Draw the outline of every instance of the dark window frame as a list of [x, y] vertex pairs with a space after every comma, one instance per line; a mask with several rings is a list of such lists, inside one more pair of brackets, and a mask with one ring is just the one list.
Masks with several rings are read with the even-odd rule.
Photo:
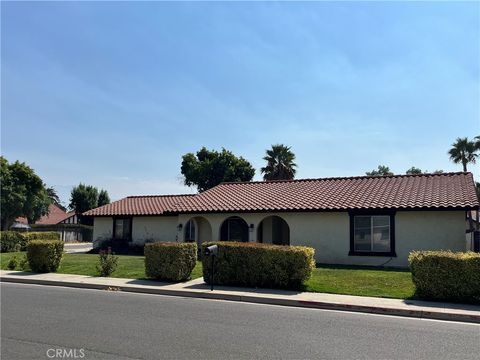
[[[112, 236], [113, 240], [124, 241], [132, 241], [133, 223], [133, 217], [131, 216], [120, 216], [116, 217], [113, 217], [113, 225]], [[116, 233], [116, 221], [118, 220], [130, 220], [130, 227], [129, 236], [126, 238], [117, 238]]]
[[[395, 244], [395, 217], [396, 213], [395, 211], [367, 210], [360, 211], [349, 211], [350, 223], [350, 250], [348, 254], [350, 256], [367, 256], [390, 257], [397, 257], [396, 253]], [[355, 216], [390, 216], [390, 252], [361, 251], [355, 251]]]

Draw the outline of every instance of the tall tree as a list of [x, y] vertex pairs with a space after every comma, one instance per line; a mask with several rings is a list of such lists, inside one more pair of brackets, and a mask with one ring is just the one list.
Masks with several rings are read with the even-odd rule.
[[479, 151], [480, 151], [480, 135], [478, 137], [477, 135], [474, 139], [475, 145], [476, 150]]
[[407, 173], [405, 174], [410, 175], [421, 174], [423, 173], [422, 170], [413, 166], [405, 172]]
[[208, 150], [204, 147], [195, 154], [189, 153], [182, 156], [181, 173], [184, 177], [184, 184], [188, 186], [196, 186], [199, 192], [207, 190], [223, 182], [242, 181], [251, 181], [256, 171], [249, 162], [242, 157], [237, 157], [231, 152], [223, 148], [220, 152], [213, 150]]
[[457, 138], [456, 141], [452, 144], [452, 148], [447, 152], [450, 156], [450, 160], [456, 163], [461, 163], [463, 167], [463, 171], [467, 173], [467, 164], [471, 163], [474, 164], [476, 163], [476, 159], [479, 155], [475, 152], [479, 149], [477, 149], [475, 141], [471, 141], [466, 137], [464, 138]]
[[49, 198], [51, 203], [55, 204], [56, 205], [61, 208], [61, 209], [66, 210], [64, 206], [62, 205], [59, 197], [54, 187], [47, 187], [46, 189], [47, 195]]
[[291, 147], [281, 144], [272, 145], [271, 149], [266, 150], [266, 155], [263, 159], [267, 162], [266, 166], [261, 168], [261, 172], [265, 181], [276, 180], [291, 180], [294, 178], [296, 171], [295, 154], [291, 151]]
[[72, 189], [69, 207], [74, 210], [76, 214], [80, 214], [93, 208], [97, 207], [99, 194], [97, 188], [93, 186], [80, 183], [80, 184]]
[[98, 198], [97, 206], [99, 207], [105, 205], [109, 204], [110, 203], [110, 199], [107, 191], [102, 189], [99, 193]]
[[393, 172], [391, 172], [388, 166], [380, 165], [379, 164], [378, 168], [366, 173], [367, 176], [389, 176], [394, 175]]
[[49, 198], [44, 184], [41, 178], [35, 174], [34, 170], [25, 164], [18, 161], [10, 164], [2, 155], [0, 158], [0, 180], [2, 188], [0, 193], [1, 211], [1, 229], [6, 230], [11, 226], [17, 217], [26, 217], [30, 223], [33, 223], [42, 216], [48, 214], [48, 207], [52, 201]]

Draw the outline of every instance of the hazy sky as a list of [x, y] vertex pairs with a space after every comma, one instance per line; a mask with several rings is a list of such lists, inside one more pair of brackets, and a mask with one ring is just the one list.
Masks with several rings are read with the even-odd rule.
[[[224, 147], [249, 160], [257, 170], [262, 166], [265, 149], [275, 142], [289, 144], [297, 156], [298, 178], [361, 175], [383, 163], [398, 174], [413, 166], [429, 170], [461, 171], [461, 166], [450, 163], [446, 153], [456, 137], [480, 134], [480, 2], [441, 2], [401, 3], [376, 2], [296, 3], [155, 3], [117, 2], [1, 3], [1, 152], [9, 161], [20, 160], [30, 164], [48, 185], [57, 188], [64, 202], [68, 202], [70, 187], [81, 182], [107, 189], [113, 199], [136, 194], [182, 193], [196, 191], [183, 186], [180, 176], [181, 155], [205, 147], [217, 149]], [[473, 170], [479, 180], [479, 166]], [[262, 179], [258, 170], [254, 178]]]

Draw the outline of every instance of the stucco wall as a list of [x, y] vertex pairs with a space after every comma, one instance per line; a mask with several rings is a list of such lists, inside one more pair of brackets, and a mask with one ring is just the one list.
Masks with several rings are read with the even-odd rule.
[[107, 239], [112, 237], [113, 225], [113, 219], [110, 217], [96, 217], [94, 218], [93, 241], [93, 246], [95, 247], [99, 240], [103, 239]]
[[177, 216], [150, 216], [148, 217], [133, 217], [132, 228], [132, 239], [134, 243], [141, 244], [147, 240], [156, 241], [176, 241], [178, 218]]
[[[135, 243], [142, 243], [146, 240], [150, 239], [158, 241], [175, 241], [178, 235], [178, 241], [183, 241], [184, 231], [177, 231], [177, 224], [186, 224], [188, 220], [194, 218], [197, 225], [197, 232], [204, 241], [220, 239], [220, 229], [224, 220], [231, 216], [238, 216], [244, 219], [249, 226], [253, 223], [254, 229], [249, 231], [249, 241], [257, 241], [257, 232], [258, 226], [263, 219], [273, 215], [281, 217], [288, 223], [290, 231], [290, 244], [310, 246], [316, 249], [316, 261], [320, 263], [366, 265], [408, 266], [408, 255], [410, 251], [424, 249], [448, 249], [456, 251], [465, 251], [465, 213], [461, 211], [398, 211], [395, 216], [395, 250], [398, 257], [349, 256], [350, 242], [349, 216], [346, 212], [274, 213], [204, 214], [182, 214], [178, 216], [158, 217], [133, 217], [132, 238]], [[112, 218], [95, 218], [94, 238], [111, 236], [112, 228]]]

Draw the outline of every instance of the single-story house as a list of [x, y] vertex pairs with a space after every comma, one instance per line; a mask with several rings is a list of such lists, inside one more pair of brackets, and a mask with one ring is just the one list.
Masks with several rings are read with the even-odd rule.
[[316, 261], [320, 263], [366, 265], [407, 266], [409, 251], [424, 249], [442, 249], [456, 251], [465, 251], [466, 214], [471, 210], [479, 210], [472, 173], [444, 173], [438, 174], [344, 177], [283, 181], [223, 183], [199, 194], [187, 195], [131, 196], [101, 207], [88, 211], [82, 215], [94, 217], [94, 241], [98, 244], [101, 239], [127, 240], [135, 244], [142, 244], [149, 241], [194, 241], [199, 244], [205, 241], [243, 241], [289, 245], [305, 245], [315, 248]]

